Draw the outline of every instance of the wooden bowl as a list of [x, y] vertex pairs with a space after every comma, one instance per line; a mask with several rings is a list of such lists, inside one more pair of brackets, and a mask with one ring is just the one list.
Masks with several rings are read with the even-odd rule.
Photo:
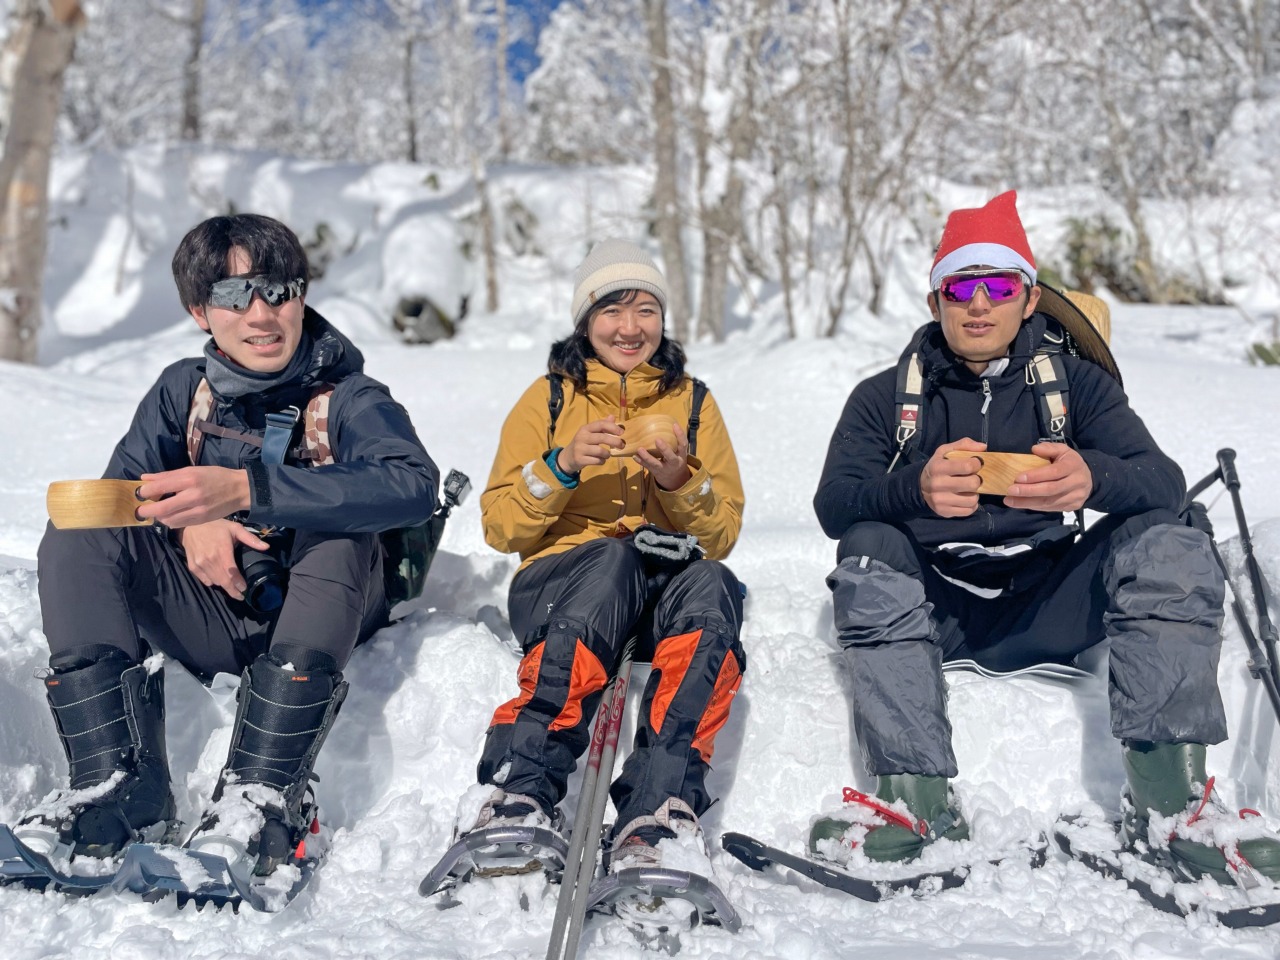
[[142, 481], [103, 479], [91, 480], [57, 481], [49, 485], [46, 498], [47, 510], [54, 527], [58, 529], [85, 529], [151, 525], [155, 522], [150, 519], [138, 519], [136, 509], [148, 501], [137, 496]]
[[986, 452], [974, 452], [959, 450], [952, 450], [945, 454], [945, 458], [951, 460], [970, 458], [978, 459], [982, 465], [978, 474], [982, 482], [978, 490], [980, 494], [1006, 495], [1009, 487], [1015, 480], [1017, 476], [1031, 469], [1048, 465], [1050, 461], [1032, 454]]
[[657, 455], [656, 441], [661, 438], [672, 451], [676, 449], [675, 425], [676, 421], [670, 416], [663, 414], [652, 414], [634, 417], [619, 424], [623, 429], [623, 439], [626, 445], [619, 449], [611, 448], [609, 452], [612, 457], [632, 456], [641, 448]]

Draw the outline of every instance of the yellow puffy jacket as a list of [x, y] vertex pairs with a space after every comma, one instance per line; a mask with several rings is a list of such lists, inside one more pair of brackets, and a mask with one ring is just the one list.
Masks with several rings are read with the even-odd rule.
[[568, 379], [563, 381], [564, 401], [552, 438], [548, 436], [550, 382], [542, 376], [527, 389], [506, 419], [488, 484], [480, 500], [486, 541], [501, 552], [519, 552], [523, 567], [536, 558], [564, 551], [595, 538], [624, 535], [647, 522], [671, 531], [693, 533], [712, 560], [727, 557], [739, 536], [744, 499], [740, 475], [727, 428], [709, 391], [703, 401], [697, 438], [697, 455], [688, 457], [692, 478], [677, 491], [664, 491], [633, 457], [620, 457], [584, 469], [576, 488], [566, 488], [557, 480], [543, 459], [552, 448], [567, 446], [581, 426], [613, 414], [619, 422], [635, 416], [664, 412], [686, 426], [691, 410], [693, 386], [690, 377], [660, 397], [658, 392], [662, 371], [645, 363], [624, 376], [594, 360], [586, 362], [587, 390], [581, 394]]

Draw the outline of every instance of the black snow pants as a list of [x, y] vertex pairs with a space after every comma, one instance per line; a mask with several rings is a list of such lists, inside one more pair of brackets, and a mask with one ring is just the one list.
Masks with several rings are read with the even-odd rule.
[[217, 588], [204, 586], [189, 570], [182, 550], [158, 526], [84, 530], [58, 530], [48, 527], [38, 552], [39, 591], [45, 632], [53, 659], [81, 656], [97, 660], [104, 646], [119, 648], [136, 662], [154, 650], [176, 660], [206, 684], [218, 671], [238, 675], [259, 655], [272, 649], [289, 660], [303, 659], [298, 668], [343, 670], [355, 645], [387, 623], [388, 605], [384, 594], [380, 542], [376, 533], [340, 534], [298, 531], [277, 546], [275, 553], [288, 570], [284, 604], [271, 613], [261, 613]]
[[941, 576], [931, 557], [902, 527], [872, 522], [854, 524], [840, 541], [837, 567], [826, 580], [833, 593], [836, 630], [852, 680], [855, 733], [871, 775], [909, 773], [955, 777], [957, 771], [946, 710], [942, 663], [967, 658], [993, 670], [1008, 671], [1043, 662], [1069, 663], [1079, 652], [1109, 639], [1111, 731], [1119, 739], [1212, 743], [1226, 740], [1226, 719], [1216, 682], [1225, 585], [1206, 534], [1185, 524], [1171, 511], [1159, 510], [1136, 515], [1102, 517], [1022, 591], [987, 599]]
[[648, 575], [642, 555], [629, 540], [598, 539], [534, 562], [516, 575], [509, 594], [510, 622], [525, 651], [519, 669], [519, 695], [496, 709], [478, 768], [478, 781], [500, 785], [508, 792], [533, 797], [549, 813], [564, 796], [567, 779], [589, 743], [590, 724], [608, 679], [616, 672], [626, 639], [637, 636], [636, 660], [653, 664], [642, 699], [633, 749], [611, 790], [619, 831], [634, 818], [653, 814], [666, 799], [679, 796], [699, 815], [712, 804], [705, 785], [716, 734], [723, 727], [747, 662], [739, 639], [743, 602], [738, 581], [726, 566], [710, 559], [691, 562], [662, 585]]

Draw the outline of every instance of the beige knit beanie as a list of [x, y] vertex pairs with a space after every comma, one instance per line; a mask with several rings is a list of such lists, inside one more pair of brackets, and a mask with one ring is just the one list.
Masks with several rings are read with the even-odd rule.
[[572, 310], [575, 327], [596, 302], [607, 294], [622, 290], [640, 290], [650, 293], [656, 298], [665, 317], [667, 305], [667, 290], [665, 280], [652, 258], [636, 244], [620, 239], [607, 239], [596, 244], [575, 272], [575, 283]]

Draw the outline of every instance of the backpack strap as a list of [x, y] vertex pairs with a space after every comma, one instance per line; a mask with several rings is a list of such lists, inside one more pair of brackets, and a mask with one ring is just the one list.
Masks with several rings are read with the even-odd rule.
[[563, 380], [562, 375], [555, 373], [549, 373], [544, 376], [549, 383], [548, 409], [549, 413], [548, 438], [548, 450], [554, 441], [554, 435], [556, 424], [564, 403]]
[[923, 391], [924, 387], [923, 366], [918, 348], [903, 355], [898, 364], [895, 397], [895, 430], [894, 441], [897, 445], [897, 450], [886, 472], [891, 473], [910, 441], [920, 429], [920, 419], [924, 406]]
[[187, 421], [186, 442], [189, 459], [192, 465], [197, 465], [203, 444], [205, 430], [211, 425], [208, 419], [212, 410], [213, 400], [211, 388], [206, 378], [201, 378], [192, 397]]
[[690, 414], [687, 427], [687, 435], [690, 455], [695, 455], [697, 446], [697, 434], [700, 423], [700, 412], [705, 398], [708, 392], [706, 384], [698, 378], [691, 378], [693, 386]]
[[1065, 443], [1069, 436], [1068, 403], [1069, 385], [1062, 355], [1064, 337], [1047, 329], [1044, 339], [1036, 353], [1026, 367], [1026, 381], [1034, 390], [1043, 441]]
[[313, 393], [303, 413], [303, 441], [300, 449], [295, 450], [295, 457], [300, 460], [307, 460], [314, 466], [330, 465], [336, 462], [329, 439], [328, 426], [329, 407], [334, 388], [332, 384], [324, 384]]
[[[229, 429], [209, 420], [213, 405], [212, 391], [206, 379], [202, 378], [193, 395], [188, 415], [186, 436], [188, 456], [193, 465], [198, 464], [205, 435], [210, 434], [262, 448], [262, 462], [280, 464], [290, 457], [296, 460], [308, 461], [314, 466], [336, 463], [328, 438], [328, 409], [334, 386], [324, 383], [314, 392], [303, 411], [293, 405], [280, 412], [267, 415], [266, 432], [260, 437]], [[302, 444], [289, 449], [299, 419], [303, 424]]]

